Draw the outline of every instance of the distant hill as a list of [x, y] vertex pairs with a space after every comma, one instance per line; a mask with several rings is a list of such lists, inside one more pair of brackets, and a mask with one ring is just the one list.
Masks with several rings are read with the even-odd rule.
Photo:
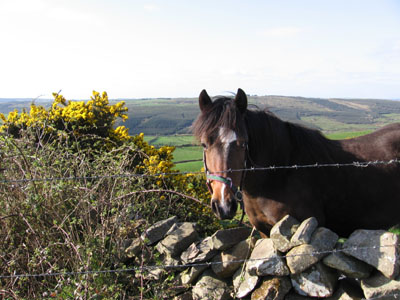
[[[263, 109], [267, 108], [282, 119], [300, 123], [319, 129], [327, 133], [373, 130], [387, 124], [400, 121], [400, 101], [373, 99], [328, 99], [278, 96], [249, 96], [249, 103]], [[161, 135], [184, 134], [190, 133], [190, 127], [199, 112], [197, 98], [162, 98], [158, 99], [124, 99], [129, 110], [129, 119], [123, 124], [130, 129], [130, 134], [136, 134], [142, 132], [148, 135]], [[7, 113], [15, 109], [29, 108], [32, 99], [0, 99], [0, 112]], [[34, 102], [48, 107], [52, 100], [38, 99]]]

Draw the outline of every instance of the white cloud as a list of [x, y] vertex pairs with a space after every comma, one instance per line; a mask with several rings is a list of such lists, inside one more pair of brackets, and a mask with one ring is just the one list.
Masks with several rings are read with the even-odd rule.
[[268, 28], [261, 31], [261, 35], [265, 37], [289, 37], [297, 35], [302, 32], [303, 32], [303, 29], [298, 27], [276, 27], [274, 28]]
[[144, 10], [150, 12], [152, 12], [160, 10], [160, 7], [158, 5], [154, 4], [147, 4], [143, 6]]

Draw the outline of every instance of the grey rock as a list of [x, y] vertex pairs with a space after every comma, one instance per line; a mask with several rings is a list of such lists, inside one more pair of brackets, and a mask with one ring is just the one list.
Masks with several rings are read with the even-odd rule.
[[317, 297], [321, 297], [323, 298], [332, 296], [334, 292], [337, 282], [337, 273], [320, 262], [319, 262], [300, 274], [295, 274], [291, 276], [292, 285], [296, 292], [304, 296]]
[[218, 252], [219, 251], [212, 249], [211, 237], [207, 237], [200, 242], [198, 242], [192, 243], [187, 250], [184, 251], [181, 255], [181, 259], [184, 264], [190, 264], [202, 262], [207, 261], [214, 257]]
[[179, 275], [182, 284], [191, 284], [198, 278], [201, 273], [209, 267], [210, 266], [204, 265], [196, 265], [185, 270]]
[[235, 273], [233, 276], [233, 283], [235, 295], [237, 298], [241, 298], [245, 297], [251, 293], [254, 289], [259, 281], [259, 277], [256, 275], [251, 275], [247, 272], [247, 268], [245, 266], [244, 268], [240, 267]]
[[371, 265], [383, 273], [387, 278], [392, 279], [396, 277], [399, 273], [399, 238], [396, 234], [381, 230], [357, 230], [352, 233], [347, 241], [343, 244], [343, 251], [347, 254], [352, 256]]
[[158, 222], [151, 226], [145, 231], [143, 233], [141, 236], [142, 240], [145, 240], [147, 245], [151, 245], [163, 239], [169, 230], [177, 221], [178, 220], [176, 216], [172, 217]]
[[372, 268], [371, 266], [353, 257], [348, 256], [341, 252], [335, 252], [327, 256], [323, 259], [323, 263], [329, 267], [336, 269], [344, 273], [347, 277], [354, 278], [358, 278], [360, 279], [367, 278], [371, 275]]
[[292, 274], [297, 274], [302, 272], [318, 262], [331, 251], [333, 250], [336, 243], [338, 239], [338, 235], [326, 228], [322, 227], [316, 229], [311, 238], [310, 244], [305, 244], [292, 248], [287, 254], [287, 264]]
[[291, 274], [297, 274], [302, 272], [318, 262], [321, 258], [317, 255], [313, 255], [318, 251], [311, 245], [307, 244], [303, 244], [292, 249], [287, 253], [286, 258], [287, 266], [289, 267]]
[[191, 223], [186, 222], [181, 224], [178, 228], [173, 231], [157, 244], [156, 248], [159, 252], [171, 257], [177, 257], [185, 250], [194, 242], [198, 240], [198, 234], [196, 230], [195, 231], [195, 226]]
[[181, 225], [184, 223], [182, 223], [177, 222], [173, 224], [165, 234], [166, 237], [168, 235], [175, 230]]
[[140, 252], [142, 248], [143, 244], [143, 240], [142, 242], [141, 238], [137, 238], [135, 239], [134, 239], [130, 245], [130, 246], [125, 249], [125, 253], [128, 258], [132, 258], [137, 256]]
[[198, 281], [192, 290], [192, 295], [194, 300], [212, 299], [219, 300], [225, 300], [232, 299], [230, 295], [228, 286], [226, 282], [222, 280], [217, 278], [215, 274], [210, 270], [206, 270], [200, 277]]
[[318, 222], [316, 218], [314, 217], [310, 217], [302, 222], [296, 231], [291, 238], [290, 243], [292, 247], [298, 246], [304, 244], [308, 244], [311, 240], [312, 235], [318, 226]]
[[232, 276], [235, 272], [243, 263], [243, 261], [247, 259], [250, 255], [251, 251], [254, 247], [255, 243], [255, 239], [251, 238], [253, 239], [248, 239], [240, 242], [236, 245], [229, 249], [221, 252], [213, 258], [212, 263], [212, 269], [217, 276], [221, 278], [227, 278]]
[[[329, 229], [324, 227], [320, 227], [316, 229], [311, 238], [310, 244], [319, 252], [328, 252], [334, 249], [335, 246], [339, 238], [338, 235]], [[330, 253], [322, 253], [318, 255], [321, 257], [321, 258], [325, 256]]]
[[279, 251], [284, 252], [288, 251], [291, 247], [290, 241], [297, 228], [300, 223], [294, 218], [289, 215], [287, 215], [278, 222], [273, 226], [270, 232], [270, 237], [274, 242], [276, 247]]
[[235, 228], [227, 229], [223, 230], [219, 230], [212, 235], [211, 238], [211, 247], [216, 250], [226, 250], [230, 248], [240, 242], [248, 238], [251, 232], [250, 228], [244, 227], [237, 227]]
[[385, 276], [381, 273], [377, 272], [374, 276], [370, 277], [371, 278], [361, 280], [361, 287], [363, 290], [364, 294], [367, 299], [372, 298], [379, 298], [379, 300], [385, 300], [400, 299], [400, 277], [394, 279], [390, 279]]
[[289, 277], [265, 277], [262, 282], [261, 286], [254, 291], [251, 296], [251, 300], [262, 300], [266, 299], [271, 300], [283, 300], [285, 296], [290, 290], [292, 287]]
[[254, 249], [247, 264], [247, 268], [248, 272], [252, 275], [265, 276], [269, 275], [284, 276], [289, 275], [289, 270], [283, 258], [276, 248], [274, 243], [271, 239], [265, 238], [267, 239], [260, 239], [258, 240]]

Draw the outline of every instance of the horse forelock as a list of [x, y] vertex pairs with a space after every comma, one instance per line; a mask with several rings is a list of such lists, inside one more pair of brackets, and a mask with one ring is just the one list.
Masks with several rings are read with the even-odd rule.
[[220, 128], [229, 129], [239, 134], [242, 130], [238, 126], [238, 115], [239, 113], [237, 109], [233, 99], [228, 97], [219, 97], [214, 100], [212, 104], [209, 108], [202, 112], [193, 124], [192, 129], [193, 133], [198, 140], [200, 140], [204, 137], [211, 138], [209, 139], [216, 138], [221, 131]]

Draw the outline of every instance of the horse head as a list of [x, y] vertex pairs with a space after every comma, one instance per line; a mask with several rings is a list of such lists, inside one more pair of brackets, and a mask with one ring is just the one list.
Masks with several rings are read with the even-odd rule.
[[240, 189], [244, 178], [248, 140], [244, 118], [247, 110], [247, 96], [240, 88], [234, 98], [222, 97], [215, 98], [213, 102], [204, 89], [199, 96], [199, 104], [201, 112], [193, 126], [196, 137], [200, 140], [204, 152], [204, 165], [207, 178], [207, 185], [211, 194], [211, 206], [214, 213], [221, 219], [231, 219], [236, 215], [238, 203], [242, 198]]

